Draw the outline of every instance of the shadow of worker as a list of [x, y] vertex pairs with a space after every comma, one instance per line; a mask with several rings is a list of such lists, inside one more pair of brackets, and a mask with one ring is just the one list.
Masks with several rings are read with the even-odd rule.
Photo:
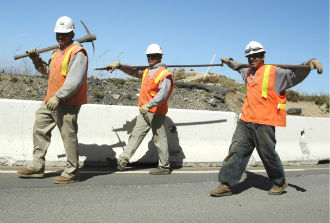
[[[269, 180], [268, 177], [245, 170], [244, 172], [246, 176], [244, 180], [238, 184], [233, 187], [232, 190], [233, 194], [239, 194], [242, 192], [251, 188], [255, 188], [266, 191], [269, 191], [272, 187], [273, 186]], [[304, 192], [307, 190], [296, 185], [289, 183], [288, 186], [295, 188], [297, 191]], [[283, 192], [286, 193], [286, 191]]]
[[[183, 160], [185, 156], [182, 149], [180, 145], [178, 133], [175, 124], [171, 118], [167, 116], [166, 115], [164, 122], [164, 126], [166, 133], [168, 145], [169, 155], [169, 161], [172, 169], [173, 168], [181, 168], [183, 164]], [[148, 144], [148, 149], [146, 153], [139, 159], [135, 162], [130, 165], [134, 166], [157, 166], [159, 158], [158, 154], [158, 150], [153, 141], [152, 137]]]
[[[114, 168], [116, 165], [116, 159], [115, 161], [116, 154], [113, 148], [119, 147], [123, 147], [127, 144], [124, 142], [119, 142], [114, 144], [110, 145], [85, 144], [79, 143], [79, 155], [87, 157], [83, 162], [83, 166], [79, 169], [80, 173], [80, 181], [84, 181], [93, 177], [100, 175], [105, 175], [114, 173], [117, 170]], [[98, 157], [104, 157], [104, 161], [96, 161]], [[113, 168], [109, 168], [109, 166], [112, 167]]]

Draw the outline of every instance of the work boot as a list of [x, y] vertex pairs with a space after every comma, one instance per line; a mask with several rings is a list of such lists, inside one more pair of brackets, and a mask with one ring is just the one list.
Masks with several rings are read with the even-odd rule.
[[80, 181], [77, 179], [70, 178], [62, 176], [58, 176], [54, 178], [54, 183], [57, 184], [66, 184], [78, 182]]
[[44, 176], [44, 172], [43, 170], [36, 172], [31, 170], [27, 168], [22, 168], [17, 171], [17, 175], [18, 173], [19, 177], [26, 178], [43, 178]]
[[117, 162], [117, 170], [122, 171], [124, 171], [127, 165], [127, 162], [124, 160], [118, 159]]
[[220, 184], [218, 187], [210, 191], [210, 196], [217, 197], [228, 196], [232, 195], [232, 192], [230, 187], [224, 184]]
[[279, 195], [283, 193], [286, 188], [287, 188], [288, 184], [287, 179], [284, 184], [282, 186], [278, 186], [274, 184], [273, 186], [268, 192], [269, 195]]
[[166, 175], [170, 174], [170, 170], [169, 168], [157, 167], [158, 168], [151, 169], [149, 173], [149, 174], [154, 175]]

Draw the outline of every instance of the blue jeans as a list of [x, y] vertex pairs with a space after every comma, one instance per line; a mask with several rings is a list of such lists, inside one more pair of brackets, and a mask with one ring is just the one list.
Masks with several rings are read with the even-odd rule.
[[285, 173], [280, 159], [275, 149], [276, 142], [275, 135], [275, 127], [273, 126], [250, 123], [239, 120], [229, 149], [229, 153], [224, 160], [218, 176], [219, 182], [232, 187], [239, 183], [239, 181], [247, 165], [254, 148], [256, 148], [258, 153], [267, 172], [269, 178], [272, 183], [281, 187], [285, 182]]

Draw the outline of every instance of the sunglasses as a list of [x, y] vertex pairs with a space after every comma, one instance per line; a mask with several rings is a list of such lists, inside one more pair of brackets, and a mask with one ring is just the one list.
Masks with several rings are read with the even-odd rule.
[[251, 54], [246, 57], [250, 58], [262, 58], [264, 55], [264, 53], [254, 53], [256, 54]]
[[158, 54], [148, 54], [147, 57], [149, 59], [159, 59], [162, 57]]
[[71, 36], [72, 34], [72, 32], [68, 32], [70, 33], [56, 33], [56, 36], [60, 36], [66, 38]]
[[245, 52], [246, 54], [251, 52], [252, 51], [256, 51], [261, 49], [263, 48], [257, 47], [253, 48], [249, 48], [245, 50]]

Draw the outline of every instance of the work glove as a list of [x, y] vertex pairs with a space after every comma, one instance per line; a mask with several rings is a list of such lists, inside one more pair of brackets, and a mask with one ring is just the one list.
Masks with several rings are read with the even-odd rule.
[[33, 48], [25, 52], [27, 53], [29, 57], [32, 61], [36, 69], [45, 76], [48, 76], [47, 69], [48, 64], [43, 61], [40, 57], [39, 54], [35, 48]]
[[121, 65], [119, 61], [118, 61], [116, 61], [110, 65], [104, 67], [105, 69], [109, 71], [109, 69], [111, 74], [115, 69], [117, 69], [121, 67]]
[[229, 63], [230, 65], [230, 62], [234, 59], [230, 58], [224, 58], [226, 57], [219, 59], [224, 63], [228, 65]]
[[39, 58], [40, 58], [39, 54], [35, 48], [33, 48], [31, 49], [27, 51], [26, 50], [26, 54], [28, 54], [29, 58], [33, 60], [33, 61]]
[[233, 58], [221, 58], [220, 60], [227, 65], [227, 66], [236, 71], [241, 70], [239, 69], [244, 68], [247, 66], [245, 65], [240, 63], [234, 62]]
[[146, 104], [140, 107], [140, 112], [143, 116], [144, 115], [149, 111], [150, 107], [150, 106], [147, 102]]
[[313, 58], [309, 60], [308, 63], [309, 66], [311, 70], [316, 69], [317, 69], [318, 74], [322, 74], [323, 71], [323, 67], [319, 60], [315, 59], [317, 58]]
[[53, 98], [50, 98], [46, 105], [49, 110], [54, 111], [55, 111], [57, 107], [59, 104], [60, 100], [55, 96], [51, 97]]

